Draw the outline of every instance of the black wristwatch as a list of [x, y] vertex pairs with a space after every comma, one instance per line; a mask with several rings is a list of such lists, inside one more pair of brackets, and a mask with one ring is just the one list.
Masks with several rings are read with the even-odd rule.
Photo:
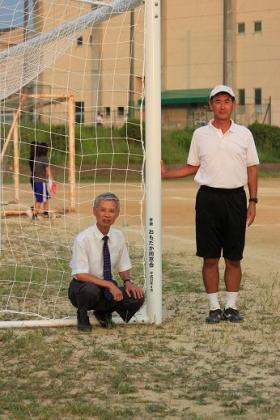
[[129, 279], [126, 279], [124, 280], [123, 281], [124, 285], [126, 282], [134, 283]]
[[256, 197], [251, 197], [250, 199], [249, 197], [249, 202], [253, 202], [257, 204], [258, 202], [258, 198]]

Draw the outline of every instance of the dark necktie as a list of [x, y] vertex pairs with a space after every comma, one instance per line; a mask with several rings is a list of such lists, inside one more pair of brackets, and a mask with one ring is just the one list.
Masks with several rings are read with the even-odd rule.
[[[104, 242], [103, 247], [103, 279], [109, 281], [114, 281], [112, 280], [111, 263], [110, 254], [108, 245], [108, 241], [109, 237], [105, 236], [102, 238]], [[105, 287], [104, 294], [105, 298], [108, 300], [112, 300], [112, 296], [108, 289], [106, 288]]]

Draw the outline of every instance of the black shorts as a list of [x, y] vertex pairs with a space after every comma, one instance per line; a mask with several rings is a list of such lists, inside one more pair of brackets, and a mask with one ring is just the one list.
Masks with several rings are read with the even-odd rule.
[[225, 189], [202, 186], [197, 193], [196, 202], [196, 231], [197, 255], [206, 258], [219, 258], [222, 254], [224, 258], [235, 261], [243, 259], [243, 253], [245, 242], [245, 238], [247, 211], [247, 204], [246, 195], [243, 187], [234, 189]]

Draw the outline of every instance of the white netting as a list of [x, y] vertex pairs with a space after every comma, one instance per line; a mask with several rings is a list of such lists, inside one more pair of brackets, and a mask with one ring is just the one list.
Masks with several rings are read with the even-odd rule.
[[[63, 23], [56, 28], [44, 33], [44, 26], [48, 27], [47, 20], [43, 15], [38, 17], [45, 22], [41, 33], [24, 42], [14, 46], [9, 47], [0, 54], [0, 99], [3, 99], [16, 92], [36, 77], [43, 70], [48, 67], [69, 48], [74, 40], [87, 29], [98, 23], [125, 12], [141, 3], [139, 0], [116, 0], [111, 2], [108, 6], [102, 6], [102, 2], [96, 2], [100, 7], [76, 18]], [[55, 3], [49, 2], [47, 16], [51, 6]], [[72, 3], [73, 1], [60, 3]], [[70, 4], [66, 7], [72, 7]]]
[[[1, 3], [3, 22], [0, 17], [1, 175], [2, 179], [1, 202], [1, 234], [0, 319], [56, 319], [70, 316], [76, 313], [67, 299], [67, 290], [70, 278], [69, 264], [73, 239], [77, 232], [94, 222], [91, 208], [92, 200], [99, 192], [113, 191], [121, 198], [121, 214], [116, 224], [124, 231], [128, 241], [134, 267], [133, 274], [140, 283], [144, 281], [143, 266], [142, 204], [144, 191], [143, 180], [143, 166], [144, 154], [141, 106], [143, 95], [143, 42], [144, 11], [139, 0], [90, 1], [86, 0], [37, 0], [31, 3], [28, 12], [21, 11], [23, 2], [19, 0], [12, 4], [7, 1]], [[31, 220], [34, 199], [30, 181], [30, 153], [33, 142], [37, 144], [45, 143], [51, 170], [58, 187], [56, 192], [49, 201], [49, 212], [45, 214], [42, 206], [38, 219]]]

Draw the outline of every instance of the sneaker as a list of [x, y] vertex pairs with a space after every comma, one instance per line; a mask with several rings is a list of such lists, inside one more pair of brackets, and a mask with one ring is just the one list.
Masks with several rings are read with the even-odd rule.
[[238, 322], [243, 321], [244, 317], [241, 315], [237, 309], [229, 308], [225, 308], [223, 312], [222, 317], [223, 320], [227, 320], [233, 322]]
[[95, 317], [103, 329], [104, 328], [110, 329], [115, 327], [115, 323], [112, 320], [112, 313], [98, 311], [94, 311], [93, 313]]
[[87, 311], [82, 310], [78, 310], [77, 313], [77, 329], [80, 331], [84, 332], [88, 332], [92, 330], [92, 327], [89, 321], [89, 317], [87, 315]]
[[209, 313], [208, 317], [206, 318], [206, 322], [209, 323], [219, 323], [221, 321], [222, 313], [221, 309], [217, 309], [215, 310], [210, 310]]

